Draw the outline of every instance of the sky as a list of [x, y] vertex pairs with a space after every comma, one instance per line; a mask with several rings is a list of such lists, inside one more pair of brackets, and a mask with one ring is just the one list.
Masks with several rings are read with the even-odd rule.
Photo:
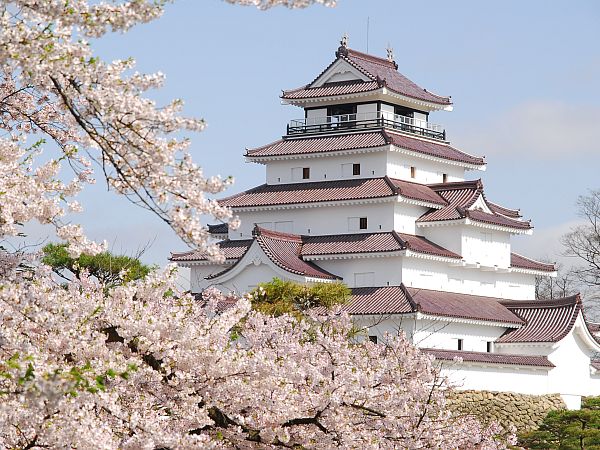
[[[576, 197], [600, 186], [600, 1], [512, 1], [495, 2], [430, 0], [424, 2], [397, 0], [339, 0], [335, 9], [316, 5], [300, 11], [280, 7], [267, 11], [231, 5], [221, 0], [181, 0], [167, 6], [164, 16], [156, 21], [136, 27], [124, 35], [114, 33], [92, 44], [97, 54], [107, 60], [134, 57], [139, 72], [165, 72], [167, 79], [164, 88], [151, 94], [160, 105], [176, 97], [185, 100], [185, 114], [206, 119], [208, 126], [204, 132], [192, 135], [192, 153], [207, 175], [235, 176], [236, 182], [225, 196], [264, 183], [264, 166], [244, 162], [243, 151], [280, 139], [288, 120], [304, 116], [300, 108], [280, 104], [281, 90], [295, 88], [310, 82], [332, 61], [342, 35], [348, 32], [350, 48], [385, 57], [387, 45], [392, 46], [399, 71], [421, 86], [440, 95], [452, 95], [455, 111], [432, 113], [430, 121], [444, 125], [451, 144], [469, 153], [487, 157], [487, 172], [470, 172], [468, 178], [483, 178], [487, 198], [508, 207], [520, 208], [525, 218], [532, 219], [535, 235], [513, 239], [513, 249], [534, 258], [561, 259], [560, 236], [577, 223]], [[78, 219], [93, 239], [106, 239], [114, 252], [133, 254], [140, 248], [148, 247], [142, 258], [146, 262], [164, 266], [171, 251], [186, 251], [186, 247], [160, 219], [111, 193], [100, 182], [79, 197], [86, 210]]]

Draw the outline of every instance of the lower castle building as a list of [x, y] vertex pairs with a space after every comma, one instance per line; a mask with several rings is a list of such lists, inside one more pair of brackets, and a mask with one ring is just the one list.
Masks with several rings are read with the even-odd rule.
[[352, 298], [345, 308], [370, 340], [380, 341], [403, 330], [420, 349], [433, 355], [442, 365], [442, 372], [459, 388], [538, 394], [559, 393], [569, 408], [579, 408], [581, 396], [600, 395], [600, 346], [584, 316], [580, 296], [548, 300], [535, 299], [535, 277], [556, 275], [555, 267], [511, 251], [511, 236], [531, 234], [533, 227], [518, 211], [487, 200], [481, 179], [467, 180], [467, 171], [485, 171], [485, 160], [451, 146], [443, 127], [428, 121], [432, 112], [452, 110], [451, 98], [430, 93], [399, 73], [390, 49], [386, 59], [351, 50], [343, 39], [333, 62], [308, 85], [282, 92], [283, 102], [304, 108], [304, 118], [289, 122], [284, 137], [270, 144], [246, 151], [246, 160], [266, 166], [266, 183], [218, 202], [233, 209], [241, 221], [241, 227], [230, 231], [225, 223], [208, 227], [225, 256], [224, 264], [216, 264], [200, 251], [173, 253], [170, 260], [190, 269], [192, 293], [198, 293], [209, 286], [242, 293], [276, 277], [306, 283], [342, 281], [352, 289]]

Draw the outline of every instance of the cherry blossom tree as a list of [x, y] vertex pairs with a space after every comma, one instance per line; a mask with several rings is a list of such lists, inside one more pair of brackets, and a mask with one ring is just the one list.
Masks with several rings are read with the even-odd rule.
[[[84, 273], [63, 287], [54, 279], [50, 268], [38, 263], [34, 255], [10, 254], [2, 250], [0, 254], [0, 445], [7, 448], [75, 448], [140, 449], [280, 447], [304, 448], [499, 448], [504, 444], [496, 440], [497, 426], [483, 428], [470, 417], [453, 417], [444, 406], [444, 386], [429, 357], [421, 354], [401, 336], [391, 337], [387, 345], [349, 341], [349, 317], [333, 313], [299, 320], [286, 314], [275, 318], [251, 311], [249, 298], [227, 298], [216, 291], [206, 291], [201, 301], [177, 290], [174, 267], [108, 289]], [[102, 252], [103, 246], [88, 240], [80, 226], [66, 219], [66, 213], [82, 211], [75, 195], [99, 173], [110, 189], [158, 215], [188, 244], [204, 248], [218, 260], [218, 251], [208, 243], [200, 218], [204, 213], [235, 227], [236, 218], [209, 197], [222, 191], [233, 181], [205, 176], [188, 152], [189, 140], [177, 136], [203, 129], [203, 120], [182, 117], [180, 99], [160, 107], [144, 96], [147, 91], [161, 86], [163, 75], [134, 73], [134, 60], [105, 62], [94, 55], [88, 41], [112, 31], [122, 32], [160, 16], [166, 1], [0, 0], [0, 239], [19, 234], [21, 225], [33, 220], [55, 226], [60, 237], [68, 242], [71, 257]], [[312, 3], [333, 4], [331, 0], [230, 0], [263, 8], [279, 5], [302, 7]], [[73, 171], [73, 179], [65, 183], [64, 165]]]

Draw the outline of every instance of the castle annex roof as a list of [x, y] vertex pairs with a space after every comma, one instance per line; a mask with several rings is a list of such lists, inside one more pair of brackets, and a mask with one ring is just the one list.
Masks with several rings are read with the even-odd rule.
[[544, 356], [521, 355], [511, 354], [505, 354], [482, 352], [448, 350], [428, 348], [423, 348], [422, 351], [433, 356], [436, 360], [449, 361], [455, 361], [458, 357], [464, 362], [480, 363], [485, 364], [514, 365], [552, 368], [556, 367]]
[[531, 259], [519, 254], [512, 252], [510, 256], [511, 256], [511, 267], [545, 272], [554, 272], [557, 270], [555, 265], [552, 263], [546, 263], [538, 261]]
[[[398, 94], [414, 99], [440, 105], [451, 105], [452, 103], [449, 97], [445, 97], [434, 94], [420, 87], [399, 72], [397, 64], [393, 61], [367, 54], [342, 46], [336, 53], [337, 58], [311, 83], [303, 87], [283, 92], [282, 98], [289, 100], [346, 95], [361, 92], [375, 91], [384, 87]], [[316, 82], [339, 60], [345, 61], [364, 75], [365, 80], [352, 80], [344, 82], [328, 83], [316, 86]]]
[[582, 308], [582, 303], [579, 295], [559, 299], [527, 301], [502, 301], [503, 305], [526, 322], [525, 326], [517, 330], [509, 330], [495, 342], [500, 343], [554, 343], [560, 341], [571, 331]]
[[490, 322], [519, 326], [523, 325], [524, 321], [500, 303], [500, 299], [496, 298], [408, 287], [400, 286], [357, 288], [352, 289], [352, 297], [348, 304], [344, 306], [344, 310], [353, 315], [403, 314], [415, 312], [433, 316]]
[[432, 184], [427, 185], [447, 202], [447, 206], [440, 209], [434, 209], [426, 213], [416, 221], [421, 224], [467, 219], [473, 221], [510, 229], [527, 231], [532, 228], [530, 221], [518, 220], [513, 213], [508, 215], [500, 213], [514, 211], [494, 204], [490, 204], [485, 197], [481, 180]]
[[[253, 239], [248, 239], [246, 240], [224, 240], [218, 243], [217, 244], [224, 255], [227, 261], [236, 260], [242, 257], [246, 252], [252, 243]], [[185, 252], [171, 253], [169, 260], [175, 262], [209, 261], [208, 255], [204, 252], [196, 250]]]

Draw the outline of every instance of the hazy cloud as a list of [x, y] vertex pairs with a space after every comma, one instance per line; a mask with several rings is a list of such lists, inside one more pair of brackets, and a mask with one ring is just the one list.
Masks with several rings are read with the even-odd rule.
[[581, 106], [552, 101], [530, 101], [521, 104], [512, 109], [474, 126], [473, 125], [459, 133], [458, 139], [465, 148], [477, 148], [487, 156], [494, 154], [507, 154], [558, 159], [569, 158], [573, 156], [594, 155], [600, 154], [600, 141], [597, 136], [600, 126], [600, 107]]

